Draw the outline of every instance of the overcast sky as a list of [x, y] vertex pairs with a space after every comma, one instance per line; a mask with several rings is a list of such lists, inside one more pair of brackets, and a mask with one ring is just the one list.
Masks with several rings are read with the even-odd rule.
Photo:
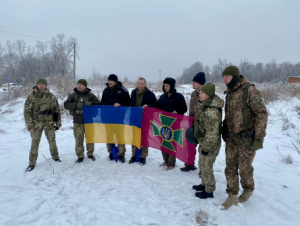
[[9, 29], [15, 29], [51, 35], [53, 36], [60, 33], [78, 38], [80, 46], [80, 58], [77, 62], [77, 77], [88, 77], [94, 68], [104, 74], [116, 73], [121, 80], [126, 76], [131, 79], [143, 76], [153, 81], [159, 79], [159, 70], [162, 70], [162, 77], [177, 77], [182, 74], [183, 68], [188, 67], [197, 61], [210, 66], [216, 63], [218, 58], [225, 59], [236, 64], [245, 58], [255, 63], [259, 62], [268, 63], [274, 57], [280, 62], [288, 61], [295, 63], [300, 61], [300, 0], [210, 0], [89, 0], [25, 0], [0, 0], [0, 41], [3, 45], [8, 40], [24, 39], [27, 44], [35, 44], [36, 39], [2, 32], [12, 32], [43, 37], [48, 37], [42, 35], [26, 33]]

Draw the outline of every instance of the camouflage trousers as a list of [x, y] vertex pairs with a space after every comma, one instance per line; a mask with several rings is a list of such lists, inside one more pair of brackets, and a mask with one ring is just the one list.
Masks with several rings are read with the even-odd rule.
[[208, 150], [208, 155], [204, 155], [200, 152], [204, 149], [203, 148], [200, 144], [198, 148], [199, 156], [199, 160], [198, 165], [199, 163], [199, 168], [201, 171], [201, 183], [204, 187], [205, 185], [205, 191], [208, 193], [212, 193], [216, 188], [216, 182], [213, 171], [213, 166], [217, 157], [219, 153], [221, 143], [219, 144], [217, 144], [212, 150]]
[[[119, 154], [117, 155], [121, 156], [124, 156], [126, 151], [125, 145], [123, 144], [119, 144], [117, 145], [119, 150]], [[111, 152], [111, 145], [113, 144], [106, 144], [107, 148], [107, 150], [110, 154]]]
[[[141, 158], [146, 158], [148, 155], [148, 147], [143, 147], [141, 153]], [[138, 148], [136, 146], [132, 146], [132, 157], [135, 157], [136, 156], [136, 152]]]
[[42, 127], [37, 129], [32, 133], [31, 134], [32, 141], [31, 144], [31, 148], [29, 158], [29, 165], [35, 165], [38, 157], [38, 153], [39, 145], [43, 131], [45, 131], [45, 134], [49, 144], [51, 156], [52, 156], [52, 159], [59, 159], [55, 136], [55, 131], [53, 127], [54, 126], [46, 126], [42, 125]]
[[239, 191], [239, 174], [240, 176], [240, 181], [242, 186], [244, 190], [252, 191], [255, 189], [254, 184], [253, 173], [254, 169], [252, 165], [254, 158], [256, 153], [253, 148], [245, 148], [243, 139], [238, 138], [230, 139], [230, 137], [226, 143], [225, 154], [226, 152], [226, 163], [225, 174], [227, 181], [227, 190], [226, 188], [227, 193], [233, 195], [237, 195]]
[[166, 166], [171, 166], [175, 167], [176, 159], [177, 158], [169, 154], [162, 151], [162, 154], [164, 162], [168, 165]]
[[[75, 140], [76, 145], [75, 149], [77, 157], [80, 158], [84, 158], [84, 147], [83, 142], [84, 144], [84, 139], [85, 133], [84, 124], [76, 123], [73, 124], [73, 129]], [[88, 143], [87, 145], [86, 143], [87, 154], [88, 156], [93, 155], [94, 151], [94, 143]]]

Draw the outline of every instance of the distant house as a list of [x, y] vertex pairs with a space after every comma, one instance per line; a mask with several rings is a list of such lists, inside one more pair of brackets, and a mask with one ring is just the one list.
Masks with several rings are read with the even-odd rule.
[[288, 83], [300, 83], [300, 76], [298, 77], [289, 77], [288, 79]]

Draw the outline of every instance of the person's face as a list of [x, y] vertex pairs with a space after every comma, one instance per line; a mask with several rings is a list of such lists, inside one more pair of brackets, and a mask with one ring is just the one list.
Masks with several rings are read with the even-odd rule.
[[140, 80], [140, 78], [137, 82], [137, 87], [139, 91], [140, 92], [141, 92], [145, 89], [146, 85], [146, 84], [145, 80]]
[[38, 83], [37, 85], [38, 89], [43, 90], [43, 91], [46, 90], [47, 86], [43, 83]]
[[201, 91], [199, 93], [199, 99], [200, 101], [204, 101], [210, 98], [209, 97], [208, 95]]
[[200, 83], [193, 81], [192, 84], [193, 89], [195, 89], [199, 90], [202, 86]]
[[169, 93], [170, 89], [170, 84], [164, 84], [164, 89], [166, 93]]
[[108, 79], [108, 83], [109, 87], [113, 87], [116, 83], [115, 81], [109, 80]]
[[223, 77], [223, 81], [227, 86], [229, 84], [233, 77], [232, 75], [224, 75]]
[[81, 92], [83, 92], [86, 88], [86, 86], [80, 83], [78, 83], [77, 86], [77, 90]]

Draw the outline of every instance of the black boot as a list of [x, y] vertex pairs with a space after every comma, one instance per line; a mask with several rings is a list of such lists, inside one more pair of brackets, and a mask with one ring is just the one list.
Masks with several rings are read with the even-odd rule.
[[78, 163], [84, 162], [83, 161], [84, 158], [77, 158], [79, 159], [75, 162]]
[[93, 161], [97, 160], [96, 159], [93, 155], [91, 155], [87, 157], [89, 158]]
[[114, 160], [114, 158], [113, 154], [110, 153], [109, 156], [109, 160], [112, 161]]
[[35, 165], [30, 165], [27, 167], [27, 171], [32, 171], [35, 167]]
[[195, 196], [201, 199], [214, 198], [213, 191], [212, 193], [208, 193], [204, 191], [205, 192], [197, 192], [196, 191]]
[[146, 164], [146, 157], [144, 158], [140, 158], [140, 164], [141, 166]]
[[53, 161], [60, 162], [62, 161], [58, 158], [57, 159], [53, 159], [55, 160]]
[[126, 162], [125, 161], [125, 156], [119, 156], [119, 161], [122, 163]]
[[192, 188], [197, 191], [205, 191], [205, 185], [204, 187], [201, 183], [200, 185], [193, 185], [193, 187]]
[[192, 170], [193, 171], [197, 169], [194, 165], [190, 165], [184, 164], [186, 165], [182, 168], [179, 168], [182, 170], [180, 171], [187, 172]]
[[129, 164], [131, 164], [135, 162], [135, 157], [131, 157], [130, 161], [129, 159]]

